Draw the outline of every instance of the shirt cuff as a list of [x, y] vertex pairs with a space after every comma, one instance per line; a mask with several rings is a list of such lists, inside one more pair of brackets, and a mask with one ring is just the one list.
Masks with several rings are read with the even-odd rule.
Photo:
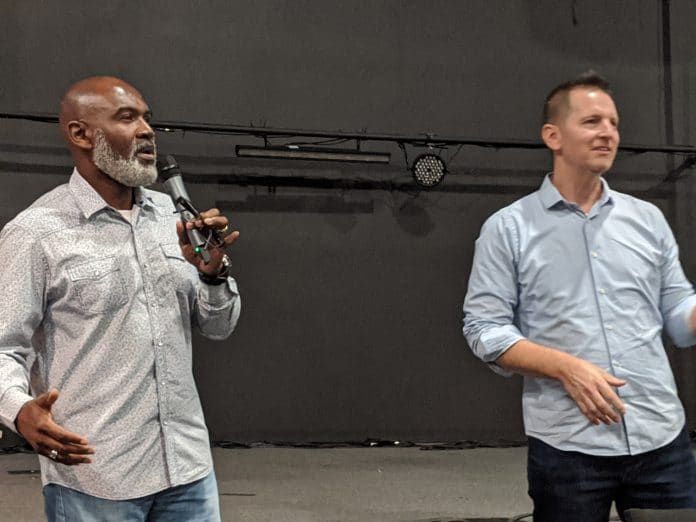
[[226, 307], [231, 299], [239, 294], [236, 281], [232, 277], [228, 277], [225, 284], [215, 285], [200, 284], [200, 296], [203, 301], [208, 304], [208, 307], [212, 309]]
[[507, 377], [511, 377], [515, 375], [513, 371], [505, 369], [496, 362], [492, 362], [490, 363], [486, 363], [489, 369], [495, 373], [502, 376]]
[[495, 361], [513, 345], [519, 341], [525, 339], [517, 327], [513, 325], [505, 325], [487, 329], [481, 334], [478, 342], [480, 346], [477, 351], [481, 354], [478, 356], [485, 362], [490, 363]]
[[507, 325], [490, 327], [480, 334], [480, 335], [472, 347], [475, 355], [485, 362], [492, 371], [502, 376], [509, 377], [513, 376], [515, 372], [505, 369], [495, 361], [512, 346], [519, 341], [525, 338], [516, 326], [511, 324]]
[[691, 315], [693, 310], [696, 306], [696, 295], [691, 295], [676, 307], [667, 323], [667, 331], [675, 344], [680, 347], [688, 347], [696, 345], [696, 335], [691, 329]]
[[34, 398], [23, 391], [22, 391], [20, 387], [14, 387], [8, 388], [0, 401], [0, 421], [6, 426], [16, 433], [18, 433], [15, 424], [16, 417], [20, 410], [25, 404]]

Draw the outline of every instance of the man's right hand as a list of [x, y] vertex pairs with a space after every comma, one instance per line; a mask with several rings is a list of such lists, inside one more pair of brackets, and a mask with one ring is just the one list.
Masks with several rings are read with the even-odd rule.
[[83, 437], [66, 430], [54, 422], [51, 410], [59, 395], [58, 390], [52, 389], [23, 405], [16, 418], [15, 425], [17, 430], [38, 453], [66, 465], [74, 465], [92, 462], [88, 455], [94, 454], [94, 449], [90, 447], [88, 441]]

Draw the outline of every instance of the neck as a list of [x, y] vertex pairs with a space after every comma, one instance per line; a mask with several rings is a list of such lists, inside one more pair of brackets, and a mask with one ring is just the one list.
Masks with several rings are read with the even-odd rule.
[[91, 162], [86, 163], [82, 162], [84, 164], [78, 164], [77, 169], [82, 176], [104, 200], [108, 204], [112, 207], [118, 210], [128, 210], [132, 208], [134, 197], [132, 187], [128, 187], [116, 181], [101, 171]]
[[555, 164], [552, 178], [552, 182], [566, 201], [572, 202], [579, 206], [587, 215], [597, 201], [601, 198], [603, 188], [601, 180], [601, 173], [584, 172], [580, 172], [576, 170], [560, 168]]
[[128, 210], [132, 209], [134, 197], [133, 194], [133, 188], [122, 185], [105, 175], [104, 176], [108, 179], [102, 190], [95, 188], [109, 205], [118, 210]]

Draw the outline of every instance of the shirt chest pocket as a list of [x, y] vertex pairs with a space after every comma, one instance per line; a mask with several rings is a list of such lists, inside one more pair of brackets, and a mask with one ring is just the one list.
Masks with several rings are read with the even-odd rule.
[[159, 245], [163, 262], [163, 268], [161, 276], [157, 282], [161, 289], [171, 288], [177, 292], [187, 294], [191, 291], [192, 287], [191, 278], [192, 273], [195, 274], [195, 269], [184, 257], [178, 243], [167, 243]]
[[89, 261], [67, 269], [69, 279], [77, 300], [77, 304], [82, 311], [90, 313], [101, 313], [118, 309], [128, 301], [123, 277], [117, 260], [114, 256], [100, 259]]
[[186, 260], [181, 252], [181, 248], [178, 243], [168, 243], [162, 244], [160, 246], [165, 258], [170, 262], [174, 263], [174, 266], [179, 266], [178, 263], [181, 262], [186, 263]]

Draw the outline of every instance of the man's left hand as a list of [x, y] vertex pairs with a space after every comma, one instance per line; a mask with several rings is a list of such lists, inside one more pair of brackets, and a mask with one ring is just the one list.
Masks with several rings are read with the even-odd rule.
[[[200, 213], [199, 217], [184, 224], [180, 220], [177, 224], [177, 232], [182, 253], [188, 262], [194, 265], [200, 272], [213, 276], [221, 272], [222, 268], [222, 259], [225, 253], [224, 249], [232, 244], [240, 235], [239, 231], [234, 231], [227, 233], [229, 226], [229, 219], [221, 214], [218, 209], [214, 208]], [[203, 260], [195, 251], [189, 240], [186, 231], [196, 228], [200, 230], [205, 237], [208, 231], [213, 229], [222, 240], [222, 244], [216, 245], [214, 241], [207, 249], [210, 256], [210, 262], [206, 265]]]

